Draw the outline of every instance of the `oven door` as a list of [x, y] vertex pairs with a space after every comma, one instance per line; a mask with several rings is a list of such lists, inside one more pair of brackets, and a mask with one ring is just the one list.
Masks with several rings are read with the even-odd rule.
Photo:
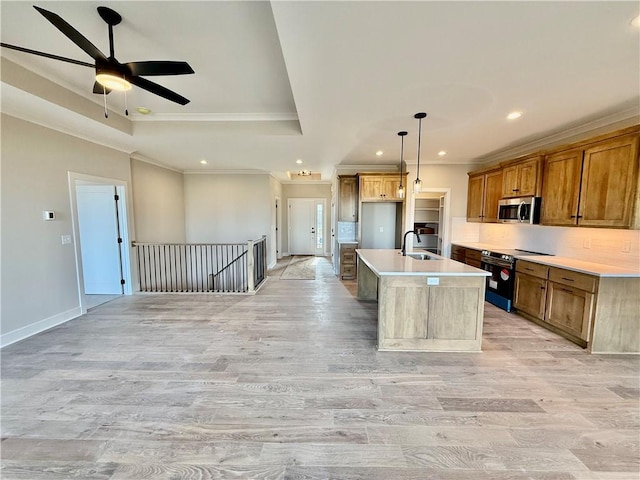
[[486, 278], [486, 290], [485, 299], [491, 303], [508, 312], [511, 312], [514, 286], [514, 281], [515, 269], [512, 263], [489, 257], [482, 256], [481, 268], [490, 273], [492, 275]]

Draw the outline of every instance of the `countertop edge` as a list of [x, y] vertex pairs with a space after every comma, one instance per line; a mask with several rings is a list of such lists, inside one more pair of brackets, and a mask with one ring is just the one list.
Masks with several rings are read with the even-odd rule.
[[[640, 277], [640, 270], [638, 271], [615, 265], [611, 265], [588, 261], [570, 257], [551, 255], [547, 256], [515, 255], [515, 259], [524, 260], [552, 267], [565, 269], [602, 278], [636, 278]], [[515, 247], [498, 246], [479, 242], [454, 242], [450, 244], [477, 250], [491, 250], [499, 253], [503, 250], [515, 249]], [[605, 269], [610, 271], [601, 271]]]
[[[468, 269], [472, 269], [477, 271], [450, 272], [444, 271], [413, 271], [409, 272], [403, 271], [394, 271], [380, 270], [368, 259], [362, 255], [362, 250], [368, 250], [366, 249], [357, 249], [356, 252], [359, 258], [378, 277], [385, 276], [420, 276], [424, 277], [429, 276], [444, 276], [467, 277], [486, 277], [491, 275], [489, 272], [462, 264]], [[442, 257], [442, 260], [431, 260], [435, 262], [446, 262], [442, 265], [455, 261]], [[394, 252], [393, 255], [397, 255], [398, 250], [389, 250], [389, 252]], [[411, 259], [410, 261], [422, 262], [424, 260], [415, 260]]]

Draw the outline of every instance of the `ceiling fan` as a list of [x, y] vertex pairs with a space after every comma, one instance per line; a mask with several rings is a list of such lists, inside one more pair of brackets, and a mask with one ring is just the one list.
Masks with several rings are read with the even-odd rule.
[[99, 15], [108, 24], [109, 44], [109, 58], [105, 55], [78, 31], [58, 15], [35, 5], [35, 9], [94, 60], [94, 64], [13, 45], [4, 43], [0, 43], [2, 47], [87, 67], [94, 68], [96, 73], [96, 80], [93, 87], [93, 93], [106, 95], [112, 90], [118, 90], [125, 91], [131, 89], [132, 84], [180, 105], [186, 105], [190, 100], [156, 83], [147, 80], [142, 76], [154, 76], [191, 74], [195, 72], [187, 62], [177, 61], [147, 61], [120, 63], [114, 56], [113, 27], [122, 21], [122, 17], [115, 11], [107, 7], [101, 6], [97, 8]]

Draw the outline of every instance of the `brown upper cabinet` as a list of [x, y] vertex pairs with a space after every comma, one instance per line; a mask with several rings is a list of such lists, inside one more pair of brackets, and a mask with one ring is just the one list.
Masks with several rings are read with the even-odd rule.
[[[398, 188], [400, 184], [400, 178], [399, 174], [363, 174], [359, 176], [359, 193], [361, 201], [404, 201], [398, 195]], [[403, 183], [406, 192], [407, 187], [406, 182], [406, 176], [404, 176]]]
[[469, 173], [467, 211], [467, 221], [472, 222], [485, 222], [483, 223], [497, 222], [498, 202], [501, 196], [503, 185], [503, 171], [500, 169], [495, 169], [490, 171], [473, 173]]
[[579, 148], [550, 154], [545, 159], [543, 181], [541, 223], [547, 225], [555, 225], [618, 228], [637, 228], [637, 218], [636, 193], [638, 181], [638, 135], [634, 134], [605, 140]]
[[358, 180], [356, 176], [339, 176], [339, 216], [338, 221], [351, 222], [357, 221], [358, 209]]
[[502, 198], [507, 198], [533, 196], [538, 196], [539, 188], [539, 179], [541, 171], [541, 165], [542, 155], [537, 155], [532, 157], [507, 164], [503, 164], [502, 175]]

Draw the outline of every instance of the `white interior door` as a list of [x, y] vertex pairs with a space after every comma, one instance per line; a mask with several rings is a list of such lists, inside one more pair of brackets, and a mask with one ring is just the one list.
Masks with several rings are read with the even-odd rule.
[[120, 244], [118, 242], [118, 223], [116, 203], [114, 196], [117, 191], [113, 185], [77, 185], [76, 190], [79, 231], [85, 294], [123, 294]]
[[323, 255], [325, 250], [325, 234], [324, 221], [325, 199], [292, 198], [288, 200], [289, 238], [289, 253], [292, 255]]

